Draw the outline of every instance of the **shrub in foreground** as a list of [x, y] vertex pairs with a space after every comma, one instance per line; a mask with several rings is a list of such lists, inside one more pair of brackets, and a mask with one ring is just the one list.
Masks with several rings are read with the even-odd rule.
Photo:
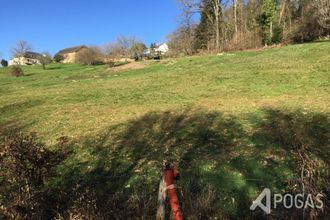
[[0, 147], [0, 162], [1, 166], [0, 173], [0, 201], [2, 205], [0, 208], [0, 213], [4, 213], [3, 215], [11, 219], [50, 219], [56, 214], [52, 211], [58, 202], [56, 202], [60, 197], [60, 193], [46, 186], [50, 179], [54, 177], [56, 166], [62, 162], [69, 155], [69, 151], [64, 149], [65, 143], [61, 139], [59, 144], [60, 149], [56, 151], [49, 150], [43, 143], [39, 142], [34, 134], [26, 135], [20, 134], [4, 140]]
[[24, 73], [21, 67], [19, 66], [12, 66], [10, 70], [10, 73], [12, 76], [19, 77], [24, 75]]

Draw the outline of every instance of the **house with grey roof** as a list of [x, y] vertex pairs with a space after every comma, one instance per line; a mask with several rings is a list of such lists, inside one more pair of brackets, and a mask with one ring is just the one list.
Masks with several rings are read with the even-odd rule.
[[16, 65], [40, 65], [40, 58], [42, 55], [42, 54], [30, 51], [28, 51], [23, 54], [23, 55], [12, 58], [9, 62], [9, 66]]

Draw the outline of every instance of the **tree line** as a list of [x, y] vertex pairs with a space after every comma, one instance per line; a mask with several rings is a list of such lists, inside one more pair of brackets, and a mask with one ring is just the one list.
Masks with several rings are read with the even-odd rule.
[[[311, 41], [324, 37], [329, 37], [330, 33], [330, 0], [223, 0], [178, 0], [181, 6], [182, 16], [181, 23], [178, 29], [169, 35], [169, 44], [172, 52], [189, 55], [199, 52], [215, 52], [256, 48], [281, 43], [299, 43]], [[196, 15], [198, 18], [199, 22], [196, 22]]]
[[[169, 56], [186, 55], [190, 55], [198, 53], [208, 53], [235, 50], [240, 50], [256, 48], [282, 43], [286, 44], [291, 43], [300, 43], [312, 41], [324, 37], [330, 38], [330, 0], [177, 0], [180, 4], [182, 13], [180, 25], [174, 32], [168, 35], [168, 43], [170, 48], [170, 52]], [[109, 60], [121, 57], [130, 57], [137, 60], [142, 58], [147, 47], [143, 42], [135, 37], [118, 36], [116, 40], [108, 43], [102, 46], [91, 46], [89, 51], [79, 55], [78, 59], [79, 63], [88, 64], [98, 63], [102, 60]], [[24, 41], [19, 41], [11, 50], [13, 57], [21, 56], [24, 52], [32, 49], [30, 45]], [[45, 52], [42, 63], [49, 63], [49, 53]], [[154, 46], [156, 45], [152, 44], [149, 51], [152, 53]], [[61, 58], [55, 56], [53, 60], [57, 61]], [[2, 61], [3, 67], [7, 64], [5, 60]]]

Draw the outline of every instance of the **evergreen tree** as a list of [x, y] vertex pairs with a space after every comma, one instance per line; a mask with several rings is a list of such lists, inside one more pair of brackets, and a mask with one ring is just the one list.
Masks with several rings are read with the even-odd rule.
[[8, 61], [7, 61], [3, 59], [1, 60], [1, 64], [3, 67], [7, 67], [8, 65]]
[[[263, 0], [262, 3], [262, 7], [263, 13], [258, 17], [259, 25], [261, 29], [265, 45], [273, 43], [274, 31], [276, 15], [277, 15], [276, 0]], [[278, 29], [276, 33], [277, 34], [276, 37], [278, 37]]]
[[199, 25], [197, 26], [195, 36], [196, 34], [195, 43], [195, 49], [207, 49], [209, 41], [210, 41], [213, 36], [213, 32], [212, 29], [213, 25], [211, 20], [210, 17], [214, 19], [214, 13], [212, 13], [212, 5], [210, 1], [211, 0], [203, 0], [203, 6], [201, 12], [201, 17]]

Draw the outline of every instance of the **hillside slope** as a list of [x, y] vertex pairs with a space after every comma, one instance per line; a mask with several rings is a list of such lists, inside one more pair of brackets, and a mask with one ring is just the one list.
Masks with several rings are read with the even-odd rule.
[[204, 108], [210, 110], [218, 110], [226, 113], [235, 114], [254, 112], [261, 108], [270, 107], [291, 108], [300, 108], [312, 111], [328, 112], [329, 92], [330, 46], [328, 42], [289, 46], [275, 49], [261, 51], [228, 53], [222, 56], [189, 57], [177, 60], [165, 60], [142, 69], [114, 73], [101, 66], [93, 67], [88, 67], [76, 65], [50, 65], [47, 71], [42, 71], [41, 67], [25, 67], [26, 76], [19, 78], [14, 78], [7, 75], [4, 70], [0, 70], [0, 99], [1, 107], [0, 124], [9, 126], [14, 122], [20, 122], [26, 129], [40, 132], [48, 139], [53, 140], [63, 133], [75, 137], [101, 130], [108, 126], [136, 118], [151, 111], [181, 111], [187, 108]]
[[[52, 198], [52, 204], [43, 204], [46, 215], [94, 219], [154, 219], [157, 206], [157, 194], [163, 160], [167, 159], [180, 167], [182, 178], [177, 184], [184, 215], [189, 219], [253, 219], [266, 217], [260, 209], [254, 212], [249, 211], [250, 204], [266, 186], [274, 193], [302, 193], [303, 187], [306, 193], [322, 193], [325, 205], [329, 204], [329, 169], [330, 159], [329, 128], [329, 110], [330, 42], [315, 43], [289, 46], [268, 50], [229, 53], [217, 56], [189, 57], [152, 62], [142, 69], [115, 72], [102, 66], [89, 67], [85, 66], [52, 64], [45, 72], [39, 67], [24, 67], [25, 76], [17, 78], [9, 76], [4, 70], [0, 70], [0, 136], [9, 136], [17, 132], [36, 131], [41, 139], [52, 147], [58, 137], [67, 136], [69, 141], [68, 148], [72, 149], [70, 156], [57, 167], [38, 194], [46, 198]], [[304, 215], [323, 217], [328, 215], [327, 206], [324, 211], [309, 209], [287, 210], [281, 206], [272, 212], [271, 219], [299, 219]], [[305, 172], [313, 175], [301, 176]]]

